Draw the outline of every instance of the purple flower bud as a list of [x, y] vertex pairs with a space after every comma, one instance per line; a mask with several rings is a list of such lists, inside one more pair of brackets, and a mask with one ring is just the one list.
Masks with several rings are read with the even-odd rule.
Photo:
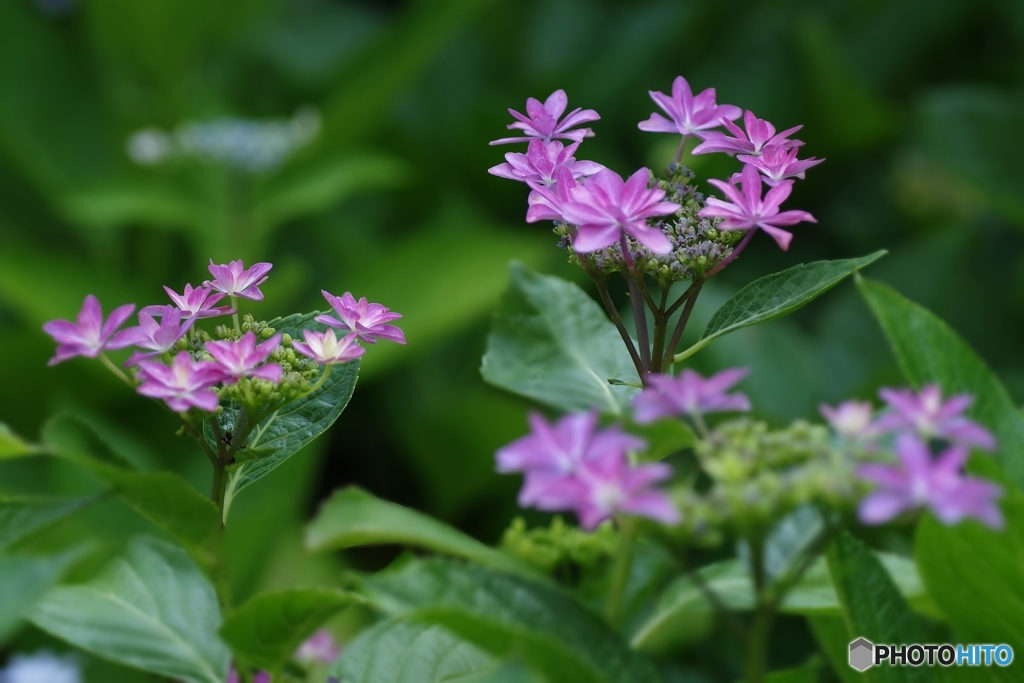
[[894, 410], [878, 419], [879, 430], [911, 430], [926, 438], [940, 438], [948, 440], [959, 446], [976, 447], [992, 451], [996, 446], [995, 439], [987, 429], [961, 415], [973, 402], [973, 397], [966, 394], [956, 395], [943, 402], [941, 389], [932, 383], [923, 387], [919, 393], [908, 390], [881, 389], [878, 394]]
[[242, 377], [254, 377], [268, 380], [277, 383], [281, 380], [282, 368], [278, 363], [270, 363], [257, 367], [267, 359], [281, 341], [281, 335], [277, 334], [257, 346], [255, 333], [248, 331], [237, 341], [208, 341], [205, 346], [206, 351], [219, 363], [225, 374], [233, 383]]
[[735, 180], [728, 182], [713, 179], [708, 181], [723, 192], [732, 203], [712, 197], [707, 198], [705, 207], [699, 211], [698, 216], [704, 218], [721, 217], [725, 219], [717, 227], [722, 230], [744, 230], [758, 228], [768, 233], [783, 250], [788, 250], [793, 234], [778, 227], [792, 225], [802, 221], [817, 222], [813, 216], [805, 211], [795, 210], [780, 212], [779, 207], [791, 193], [793, 180], [781, 180], [761, 199], [762, 180], [758, 170], [748, 163], [740, 175], [741, 189], [736, 186]]
[[356, 301], [352, 294], [347, 292], [341, 297], [337, 297], [322, 289], [322, 294], [332, 307], [338, 317], [326, 314], [317, 316], [315, 320], [331, 327], [354, 333], [358, 339], [367, 343], [375, 343], [379, 339], [385, 339], [406, 345], [404, 334], [400, 328], [385, 323], [402, 318], [401, 314], [392, 312], [381, 304], [369, 303], [365, 297]]
[[650, 96], [661, 109], [670, 116], [670, 120], [657, 113], [652, 113], [649, 119], [638, 124], [640, 131], [671, 133], [694, 136], [704, 139], [708, 136], [707, 130], [721, 126], [726, 121], [731, 121], [740, 117], [743, 113], [740, 108], [732, 105], [716, 105], [716, 90], [710, 87], [694, 97], [687, 80], [679, 75], [673, 83], [671, 98], [660, 92], [649, 91]]
[[569, 200], [561, 204], [564, 221], [577, 226], [578, 230], [573, 240], [573, 248], [579, 253], [589, 253], [609, 246], [619, 241], [623, 230], [656, 254], [668, 254], [672, 248], [671, 242], [662, 231], [647, 224], [646, 218], [674, 214], [681, 208], [679, 204], [663, 201], [666, 192], [658, 188], [648, 189], [649, 169], [641, 168], [625, 181], [614, 171], [603, 169], [580, 186], [571, 188], [568, 193]]
[[968, 449], [962, 446], [953, 446], [934, 459], [926, 444], [914, 434], [904, 433], [898, 437], [895, 449], [900, 465], [864, 464], [856, 471], [862, 479], [876, 483], [876, 489], [862, 500], [858, 514], [863, 523], [875, 525], [885, 523], [903, 512], [923, 507], [929, 508], [942, 523], [950, 525], [970, 517], [996, 529], [1003, 528], [1003, 516], [995, 501], [1003, 494], [1000, 487], [986, 480], [963, 476], [961, 470], [968, 457]]
[[42, 329], [58, 343], [56, 354], [49, 362], [51, 366], [76, 356], [95, 358], [106, 349], [115, 350], [132, 345], [137, 335], [130, 330], [117, 331], [135, 309], [135, 304], [128, 304], [115, 308], [104, 323], [101, 306], [96, 297], [90, 294], [85, 298], [82, 308], [77, 317], [77, 324], [64, 320], [56, 320], [45, 323]]
[[707, 153], [722, 152], [733, 155], [738, 153], [755, 156], [760, 156], [766, 147], [776, 145], [788, 148], [802, 146], [804, 142], [789, 139], [789, 135], [801, 129], [802, 125], [791, 128], [777, 134], [773, 125], [765, 120], [757, 118], [749, 109], [744, 115], [745, 131], [727, 119], [722, 119], [722, 123], [734, 136], [728, 136], [723, 133], [715, 131], [709, 133], [705, 136], [704, 141], [693, 150], [694, 155]]
[[560, 120], [567, 107], [567, 94], [561, 89], [551, 94], [543, 104], [531, 97], [526, 102], [527, 117], [512, 109], [507, 110], [517, 121], [506, 127], [511, 130], [520, 129], [526, 136], [505, 138], [489, 142], [493, 145], [529, 141], [536, 138], [549, 142], [557, 138], [580, 142], [583, 138], [593, 136], [592, 130], [588, 128], [575, 130], [570, 129], [581, 124], [601, 119], [596, 111], [577, 108]]
[[242, 260], [231, 261], [229, 264], [215, 265], [211, 259], [208, 269], [215, 279], [205, 281], [204, 286], [225, 294], [246, 298], [252, 300], [261, 300], [265, 297], [258, 287], [268, 279], [267, 273], [271, 270], [272, 264], [264, 262], [257, 263], [246, 270]]
[[292, 341], [292, 348], [299, 353], [308, 357], [323, 365], [329, 365], [351, 361], [365, 354], [365, 349], [358, 344], [357, 334], [353, 333], [343, 337], [339, 342], [333, 329], [325, 332], [314, 332], [307, 330], [302, 330], [307, 343]]
[[633, 401], [634, 417], [638, 423], [645, 424], [667, 416], [686, 415], [695, 416], [713, 412], [748, 411], [752, 408], [749, 400], [745, 394], [727, 394], [726, 392], [745, 377], [749, 371], [743, 367], [724, 370], [706, 379], [687, 367], [678, 378], [665, 375], [649, 375], [648, 385]]
[[[137, 365], [140, 361], [156, 357], [174, 348], [180, 338], [186, 334], [195, 321], [195, 318], [189, 318], [182, 322], [182, 311], [166, 305], [161, 311], [156, 311], [149, 307], [140, 311], [138, 318], [140, 326], [124, 330], [125, 338], [133, 345], [149, 351], [147, 352], [135, 352], [124, 365], [129, 367]], [[154, 314], [163, 316], [159, 324], [154, 318]]]
[[218, 405], [218, 395], [209, 388], [225, 380], [223, 368], [216, 363], [207, 361], [194, 361], [188, 352], [182, 351], [176, 355], [171, 366], [153, 361], [143, 361], [139, 363], [138, 377], [141, 383], [137, 390], [142, 395], [163, 400], [176, 412], [183, 412], [193, 407], [209, 412], [214, 412]]

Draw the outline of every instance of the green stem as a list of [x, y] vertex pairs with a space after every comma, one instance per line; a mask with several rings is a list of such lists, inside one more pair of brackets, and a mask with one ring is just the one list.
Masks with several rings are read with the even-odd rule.
[[[605, 309], [620, 335], [629, 353], [640, 378], [642, 382], [645, 375], [644, 367], [631, 338], [622, 321], [608, 291], [605, 279], [594, 274], [589, 268], [584, 268], [594, 281]], [[586, 262], [581, 257], [581, 263]]]
[[136, 384], [132, 379], [112, 362], [104, 353], [100, 353], [98, 357], [104, 365], [109, 370], [130, 387], [135, 388]]
[[324, 370], [316, 383], [306, 392], [298, 398], [304, 398], [307, 396], [311, 395], [321, 388], [331, 373], [334, 364], [325, 365]]
[[684, 332], [696, 301], [700, 293], [703, 286], [703, 281], [697, 280], [691, 288], [693, 290], [688, 299], [667, 347], [662, 362], [662, 367], [667, 368], [677, 360], [680, 360], [675, 357], [675, 351], [679, 343]]
[[232, 317], [235, 331], [240, 335], [240, 326], [238, 310], [238, 299], [235, 294], [230, 295], [231, 307], [233, 311]]
[[765, 539], [763, 534], [756, 533], [748, 539], [750, 550], [750, 567], [753, 580], [755, 604], [754, 618], [747, 647], [747, 657], [745, 669], [745, 683], [761, 683], [767, 670], [768, 660], [768, 649], [771, 627], [775, 610], [775, 603], [768, 595], [764, 560], [765, 554]]
[[612, 573], [611, 581], [606, 606], [606, 620], [612, 628], [618, 628], [622, 617], [623, 604], [626, 590], [630, 576], [637, 532], [636, 526], [632, 521], [625, 518], [618, 518], [621, 531], [620, 541]]

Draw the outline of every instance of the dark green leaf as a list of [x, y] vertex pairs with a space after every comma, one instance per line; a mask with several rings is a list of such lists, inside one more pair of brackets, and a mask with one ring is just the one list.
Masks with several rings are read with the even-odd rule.
[[25, 614], [40, 600], [71, 564], [83, 556], [87, 548], [72, 548], [60, 554], [48, 557], [17, 556], [0, 554], [0, 643], [4, 642], [8, 636], [15, 632]]
[[851, 641], [846, 624], [840, 613], [834, 616], [821, 614], [808, 616], [807, 621], [820, 648], [828, 659], [833, 671], [843, 683], [858, 683], [862, 681], [861, 674], [849, 665], [849, 645]]
[[813, 657], [807, 662], [799, 667], [783, 670], [771, 672], [765, 676], [764, 683], [817, 683], [819, 673], [822, 668], [822, 663], [817, 657]]
[[879, 259], [887, 253], [883, 250], [861, 258], [831, 261], [822, 261], [798, 265], [781, 272], [760, 278], [742, 288], [713, 315], [699, 341], [674, 357], [677, 362], [688, 357], [716, 339], [742, 328], [783, 317], [803, 306], [833, 287], [845, 278]]
[[[862, 637], [874, 643], [895, 644], [921, 643], [922, 632], [916, 616], [912, 613], [896, 585], [881, 563], [867, 546], [847, 532], [842, 532], [831, 545], [827, 554], [829, 571], [838, 596], [851, 641]], [[929, 669], [908, 667], [892, 668], [885, 666], [870, 668], [864, 675], [868, 681], [930, 681]]]
[[254, 665], [275, 673], [290, 659], [302, 642], [338, 610], [352, 603], [351, 596], [336, 590], [321, 588], [297, 588], [257, 595], [232, 613], [220, 630], [221, 635], [236, 654]]
[[223, 683], [227, 676], [230, 653], [217, 634], [221, 617], [215, 590], [182, 550], [156, 539], [141, 537], [132, 542], [124, 556], [114, 559], [97, 578], [87, 584], [58, 587], [50, 591], [28, 617], [35, 625], [83, 650], [115, 662], [191, 683]]
[[[285, 405], [260, 422], [249, 438], [247, 449], [258, 449], [259, 458], [245, 463], [231, 474], [226, 495], [225, 519], [232, 498], [245, 488], [268, 474], [330, 427], [343, 411], [351, 397], [358, 377], [359, 360], [334, 366], [323, 386], [309, 396]], [[314, 321], [319, 312], [305, 313], [270, 320], [269, 325], [280, 333], [286, 333], [296, 340], [303, 340], [302, 330], [325, 331], [327, 327]], [[226, 409], [218, 416], [223, 430], [230, 431], [236, 418], [236, 409]], [[216, 450], [217, 442], [207, 425], [205, 432], [208, 443]]]
[[438, 683], [455, 680], [462, 681], [464, 676], [495, 671], [498, 665], [494, 658], [479, 648], [438, 625], [412, 621], [406, 618], [387, 619], [366, 631], [344, 649], [342, 656], [331, 666], [330, 673], [344, 683]]
[[180, 476], [170, 472], [134, 472], [119, 466], [125, 464], [125, 460], [114, 454], [86, 423], [70, 415], [61, 415], [49, 421], [44, 429], [44, 438], [49, 448], [57, 456], [83, 466], [105, 481], [136, 511], [166, 531], [187, 549], [198, 562], [208, 567], [213, 560], [213, 552], [221, 531], [220, 516], [215, 506]]
[[609, 385], [608, 378], [636, 381], [636, 371], [617, 331], [599, 304], [576, 285], [554, 277], [537, 274], [514, 262], [510, 268], [511, 286], [504, 299], [489, 337], [481, 369], [484, 379], [492, 384], [562, 410], [586, 410], [596, 406], [606, 413], [620, 414], [636, 388]]
[[998, 444], [999, 460], [1007, 476], [1018, 486], [1024, 486], [1024, 417], [996, 376], [965, 342], [941, 320], [925, 309], [901, 296], [891, 288], [876, 282], [861, 280], [859, 284], [860, 290], [880, 324], [891, 345], [906, 378], [912, 385], [919, 386], [929, 383], [937, 383], [945, 394], [968, 393], [976, 399], [967, 414], [994, 431]]
[[[636, 649], [649, 652], [666, 652], [680, 644], [693, 641], [705, 635], [712, 624], [713, 606], [697, 583], [690, 576], [683, 576], [672, 583], [663, 593], [650, 616], [631, 637], [631, 644]], [[820, 557], [807, 570], [800, 582], [788, 592], [780, 607], [783, 613], [807, 615], [837, 615], [841, 613], [841, 606], [824, 560]], [[722, 604], [734, 610], [748, 610], [753, 608], [753, 586], [747, 565], [739, 560], [728, 560], [702, 567], [699, 571], [703, 584], [714, 593]], [[934, 614], [935, 610], [928, 598], [913, 562], [903, 557], [885, 553], [877, 553], [877, 558], [905, 598], [911, 601], [919, 611]]]
[[338, 549], [380, 544], [399, 544], [422, 548], [466, 559], [491, 568], [536, 576], [536, 572], [509, 555], [493, 549], [449, 526], [417, 511], [377, 498], [357, 487], [349, 487], [336, 492], [321, 508], [316, 517], [306, 528], [305, 545], [311, 551]]
[[481, 567], [440, 560], [412, 562], [398, 570], [371, 577], [365, 581], [364, 589], [371, 603], [394, 615], [409, 615], [420, 621], [439, 624], [466, 640], [498, 657], [515, 655], [551, 681], [641, 683], [660, 680], [657, 672], [648, 660], [633, 652], [593, 613], [562, 591]]
[[0, 551], [19, 540], [68, 516], [98, 500], [96, 496], [68, 499], [34, 498], [7, 496], [0, 493]]
[[915, 541], [915, 555], [924, 581], [938, 606], [965, 642], [1009, 643], [1016, 651], [1024, 651], [1024, 513], [1024, 496], [1014, 490], [1001, 505], [1007, 522], [1004, 531], [993, 531], [972, 521], [963, 522], [953, 527], [944, 526], [930, 515], [920, 522]]

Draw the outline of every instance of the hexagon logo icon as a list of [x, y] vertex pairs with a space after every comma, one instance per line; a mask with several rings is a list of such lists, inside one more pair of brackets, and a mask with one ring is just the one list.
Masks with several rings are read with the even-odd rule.
[[869, 668], [873, 665], [873, 644], [869, 641], [861, 637], [850, 643], [849, 650], [849, 665], [857, 671], [862, 672]]

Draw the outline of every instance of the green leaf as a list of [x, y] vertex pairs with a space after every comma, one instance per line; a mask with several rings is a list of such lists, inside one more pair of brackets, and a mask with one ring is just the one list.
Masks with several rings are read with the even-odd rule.
[[302, 642], [329, 618], [342, 608], [352, 603], [352, 596], [339, 591], [323, 588], [297, 588], [257, 595], [232, 613], [220, 630], [220, 634], [236, 654], [256, 666], [275, 673], [290, 659]]
[[28, 443], [12, 432], [6, 424], [0, 422], [0, 460], [21, 457], [35, 454], [39, 452], [39, 448]]
[[831, 261], [821, 261], [798, 265], [781, 272], [760, 278], [742, 288], [713, 315], [699, 341], [674, 357], [677, 362], [689, 357], [716, 339], [742, 328], [783, 317], [803, 306], [833, 287], [845, 278], [884, 256], [887, 252], [882, 250], [861, 258]]
[[314, 520], [306, 527], [305, 544], [308, 551], [318, 551], [381, 544], [401, 544], [430, 550], [462, 558], [492, 568], [537, 577], [536, 572], [509, 555], [491, 548], [447, 525], [417, 511], [377, 498], [357, 487], [349, 487], [338, 491], [323, 505]]
[[967, 642], [994, 642], [1010, 644], [1017, 651], [1024, 649], [1024, 581], [1021, 574], [1024, 569], [1024, 496], [1014, 490], [1002, 504], [1007, 526], [1001, 531], [993, 531], [972, 521], [963, 522], [953, 527], [944, 526], [929, 515], [919, 525], [915, 542], [915, 554], [923, 579], [939, 608], [962, 639]]
[[[689, 576], [682, 576], [668, 586], [656, 604], [650, 616], [631, 636], [631, 646], [638, 650], [655, 653], [667, 652], [681, 644], [693, 641], [705, 635], [713, 624], [714, 608], [697, 583]], [[824, 559], [819, 557], [807, 570], [799, 583], [788, 592], [779, 609], [785, 613], [807, 615], [840, 615], [841, 605]], [[753, 608], [753, 584], [746, 563], [734, 559], [708, 565], [698, 570], [703, 584], [713, 591], [721, 603], [733, 610], [749, 610]], [[936, 613], [912, 560], [886, 553], [876, 553], [876, 557], [907, 600], [911, 601], [917, 610], [930, 614]]]
[[17, 630], [24, 616], [46, 593], [68, 568], [84, 555], [88, 548], [81, 547], [71, 549], [60, 554], [48, 557], [17, 556], [0, 554], [0, 644]]
[[[264, 477], [330, 427], [343, 411], [351, 397], [358, 377], [359, 361], [355, 361], [333, 366], [331, 373], [321, 388], [309, 396], [287, 404], [260, 422], [248, 440], [247, 449], [258, 449], [259, 458], [245, 463], [231, 474], [225, 508], [225, 520], [230, 506], [230, 500], [244, 489]], [[269, 326], [298, 340], [303, 340], [302, 330], [325, 331], [327, 327], [313, 320], [319, 311], [305, 314], [295, 314], [270, 321]], [[237, 408], [224, 410], [218, 417], [223, 431], [231, 430], [236, 419]], [[211, 447], [217, 448], [217, 442], [208, 425], [204, 425], [206, 438]]]
[[849, 646], [851, 639], [848, 634], [847, 627], [841, 615], [832, 616], [824, 615], [811, 615], [806, 619], [820, 648], [827, 657], [833, 671], [843, 683], [858, 683], [862, 682], [861, 673], [849, 666]]
[[211, 565], [221, 531], [220, 516], [214, 504], [178, 475], [170, 472], [134, 472], [119, 466], [125, 463], [124, 459], [112, 453], [103, 440], [83, 421], [71, 415], [62, 415], [50, 420], [44, 429], [44, 441], [57, 456], [86, 468], [108, 483], [121, 498], [140, 514], [167, 532], [191, 553], [195, 560], [207, 567]]
[[977, 355], [949, 326], [926, 309], [906, 299], [886, 285], [862, 279], [858, 284], [861, 292], [881, 326], [908, 381], [915, 386], [936, 382], [945, 394], [968, 393], [976, 398], [968, 412], [971, 417], [993, 430], [998, 442], [998, 458], [1007, 476], [1019, 487], [1024, 487], [1024, 418], [999, 380]]
[[562, 410], [573, 411], [599, 407], [602, 412], [619, 415], [637, 389], [608, 383], [608, 378], [636, 380], [636, 371], [620, 336], [600, 305], [575, 284], [554, 277], [537, 274], [514, 262], [510, 267], [511, 283], [488, 339], [481, 370], [484, 379], [494, 385]]
[[[920, 625], [895, 584], [881, 563], [866, 545], [847, 532], [842, 532], [831, 545], [827, 553], [829, 571], [839, 597], [850, 640], [862, 637], [874, 643], [902, 644], [923, 642]], [[870, 668], [864, 675], [868, 681], [925, 681], [931, 679], [927, 668], [904, 667], [892, 668], [887, 666]]]
[[410, 563], [402, 568], [366, 579], [363, 588], [371, 603], [393, 615], [409, 615], [417, 620], [441, 625], [466, 640], [498, 657], [515, 655], [549, 680], [585, 683], [640, 683], [659, 680], [658, 673], [649, 661], [635, 653], [592, 612], [562, 591], [478, 566], [437, 559]]
[[122, 664], [191, 683], [223, 683], [228, 673], [230, 653], [217, 634], [221, 617], [214, 589], [181, 549], [153, 538], [139, 537], [129, 546], [124, 557], [115, 558], [97, 578], [87, 584], [58, 587], [49, 592], [28, 617], [36, 626], [92, 654]]
[[64, 518], [97, 501], [98, 497], [94, 496], [66, 499], [17, 497], [0, 494], [0, 552], [19, 540]]
[[764, 679], [764, 683], [817, 683], [822, 664], [820, 660], [815, 656], [799, 667], [783, 670], [771, 672], [766, 675]]
[[495, 671], [498, 667], [496, 660], [489, 654], [439, 625], [413, 621], [406, 618], [387, 619], [365, 631], [346, 647], [342, 655], [331, 667], [330, 674], [345, 683], [440, 683], [444, 681], [465, 681], [464, 677]]

